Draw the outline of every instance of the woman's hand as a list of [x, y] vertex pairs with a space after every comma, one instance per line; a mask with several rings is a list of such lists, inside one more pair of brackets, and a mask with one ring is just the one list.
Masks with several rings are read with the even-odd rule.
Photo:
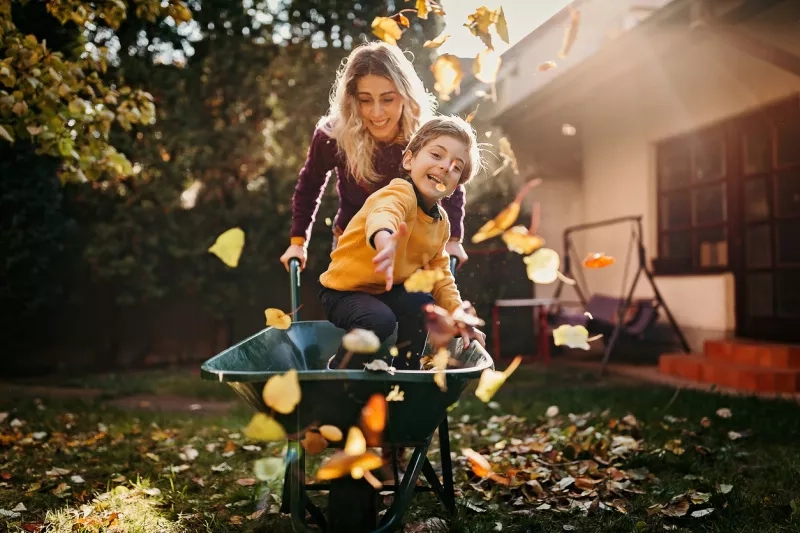
[[306, 247], [302, 245], [292, 244], [287, 249], [281, 257], [280, 260], [284, 265], [287, 271], [289, 271], [289, 260], [292, 258], [296, 258], [300, 260], [300, 270], [302, 271], [306, 267], [307, 253]]
[[455, 240], [450, 240], [446, 243], [445, 250], [450, 257], [456, 257], [458, 260], [458, 269], [460, 269], [463, 265], [469, 258], [466, 252], [461, 243]]

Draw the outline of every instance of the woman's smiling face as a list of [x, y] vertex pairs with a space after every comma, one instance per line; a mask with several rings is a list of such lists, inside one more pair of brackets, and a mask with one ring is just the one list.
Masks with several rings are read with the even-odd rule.
[[358, 80], [356, 97], [358, 101], [360, 115], [369, 132], [380, 142], [389, 142], [394, 140], [399, 132], [399, 124], [403, 110], [403, 99], [393, 82], [385, 77], [369, 74]]

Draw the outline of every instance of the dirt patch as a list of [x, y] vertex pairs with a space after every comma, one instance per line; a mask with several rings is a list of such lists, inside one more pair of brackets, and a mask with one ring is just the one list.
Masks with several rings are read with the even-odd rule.
[[232, 401], [228, 402], [224, 401], [206, 400], [183, 396], [171, 395], [134, 395], [113, 399], [108, 403], [114, 407], [125, 410], [138, 410], [154, 412], [162, 412], [196, 414], [198, 415], [227, 413], [236, 406], [237, 402]]

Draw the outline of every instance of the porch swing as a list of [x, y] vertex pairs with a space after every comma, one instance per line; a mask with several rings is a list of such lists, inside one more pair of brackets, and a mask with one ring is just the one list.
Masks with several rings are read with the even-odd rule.
[[[647, 266], [642, 234], [642, 215], [635, 215], [572, 226], [565, 229], [563, 236], [564, 255], [563, 260], [563, 276], [576, 280], [573, 286], [582, 306], [580, 310], [566, 309], [559, 299], [565, 282], [560, 278], [553, 297], [556, 302], [549, 311], [549, 321], [553, 328], [563, 325], [582, 325], [588, 329], [590, 335], [602, 334], [605, 341], [605, 348], [600, 371], [605, 373], [611, 354], [621, 335], [634, 339], [641, 340], [658, 319], [659, 312], [663, 310], [685, 353], [691, 352], [687, 342], [655, 283], [653, 274]], [[620, 296], [596, 293], [587, 298], [588, 286], [583, 270], [579, 265], [573, 277], [572, 268], [573, 258], [580, 266], [580, 261], [571, 235], [576, 232], [626, 223], [630, 228], [630, 237], [623, 272]], [[652, 287], [654, 298], [633, 299], [634, 292], [643, 272]], [[629, 270], [634, 248], [637, 252], [638, 266], [631, 285], [627, 289]]]

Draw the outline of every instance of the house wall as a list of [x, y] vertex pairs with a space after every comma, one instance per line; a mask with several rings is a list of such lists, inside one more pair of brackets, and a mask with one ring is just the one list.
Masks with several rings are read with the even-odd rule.
[[[644, 240], [649, 261], [657, 255], [656, 182], [654, 142], [762, 106], [800, 91], [800, 78], [709, 38], [688, 42], [673, 52], [671, 60], [651, 63], [643, 67], [635, 74], [616, 81], [584, 102], [580, 127], [584, 149], [583, 201], [585, 221], [593, 221], [630, 214], [642, 214], [644, 218]], [[657, 284], [676, 319], [684, 328], [694, 350], [702, 349], [702, 339], [730, 335], [735, 327], [734, 279], [731, 274], [696, 276], [658, 276]], [[617, 267], [586, 272], [593, 290], [618, 294], [621, 287], [623, 250], [627, 229], [610, 228], [585, 234], [585, 251], [606, 252], [618, 258]], [[763, 38], [776, 42], [796, 53], [800, 53], [800, 37], [788, 33], [789, 29], [756, 22], [753, 26]], [[637, 295], [647, 296], [653, 293], [646, 284], [640, 284]]]

